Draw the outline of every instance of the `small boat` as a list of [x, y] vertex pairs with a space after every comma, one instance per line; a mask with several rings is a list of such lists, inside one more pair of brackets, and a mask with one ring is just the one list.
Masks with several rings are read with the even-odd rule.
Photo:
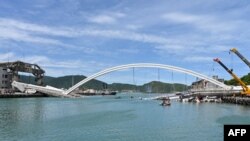
[[168, 99], [163, 99], [162, 104], [161, 102], [161, 106], [170, 106], [171, 105], [169, 97]]
[[101, 95], [116, 95], [118, 93], [115, 91], [107, 91], [107, 90], [103, 92], [102, 91]]

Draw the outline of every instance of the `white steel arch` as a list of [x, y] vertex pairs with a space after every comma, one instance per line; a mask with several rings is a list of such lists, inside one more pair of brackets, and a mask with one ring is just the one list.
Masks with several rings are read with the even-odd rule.
[[132, 64], [122, 65], [114, 67], [109, 68], [96, 73], [84, 79], [73, 86], [67, 90], [62, 93], [66, 94], [66, 95], [70, 93], [77, 88], [89, 81], [98, 77], [114, 71], [116, 71], [131, 68], [159, 68], [164, 69], [171, 70], [179, 72], [188, 74], [199, 78], [204, 79], [227, 90], [231, 89], [231, 87], [226, 85], [225, 84], [218, 81], [214, 79], [199, 73], [191, 70], [186, 69], [179, 67], [168, 65], [161, 64], [147, 63], [135, 63], [137, 64]]

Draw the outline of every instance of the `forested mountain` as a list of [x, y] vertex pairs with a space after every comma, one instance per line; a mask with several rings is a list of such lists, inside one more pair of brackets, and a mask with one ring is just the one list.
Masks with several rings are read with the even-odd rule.
[[[250, 73], [248, 73], [248, 74], [243, 76], [242, 78], [241, 76], [241, 79], [245, 84], [250, 85]], [[225, 84], [230, 85], [239, 85], [235, 79], [230, 79], [232, 80], [225, 81]]]
[[[153, 93], [166, 93], [176, 91], [183, 91], [185, 90], [187, 86], [183, 84], [176, 84], [178, 83], [173, 84], [156, 81], [154, 81], [138, 86], [130, 84], [126, 84], [118, 83], [108, 84], [104, 82], [97, 80], [92, 80], [80, 87], [83, 88], [100, 90], [105, 88], [116, 91], [135, 91]], [[55, 77], [45, 76], [44, 79], [44, 85], [49, 85], [58, 88], [68, 89], [69, 88], [73, 85], [86, 78], [86, 76], [80, 75], [71, 75], [69, 76]], [[33, 76], [29, 76], [21, 75], [20, 78], [21, 81], [27, 83], [35, 84], [34, 78]]]

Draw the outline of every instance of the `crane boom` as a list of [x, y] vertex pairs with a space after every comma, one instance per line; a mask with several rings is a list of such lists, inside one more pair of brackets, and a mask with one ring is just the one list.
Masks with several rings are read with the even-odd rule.
[[230, 48], [230, 51], [235, 53], [247, 66], [248, 64], [249, 69], [250, 67], [250, 62], [239, 52], [236, 48], [232, 48], [231, 50]]
[[240, 84], [243, 89], [243, 91], [241, 93], [243, 94], [250, 95], [250, 88], [248, 88], [248, 86], [238, 77], [229, 69], [227, 68], [229, 67], [227, 67], [221, 62], [219, 58], [215, 58], [214, 61], [220, 64], [233, 78]]

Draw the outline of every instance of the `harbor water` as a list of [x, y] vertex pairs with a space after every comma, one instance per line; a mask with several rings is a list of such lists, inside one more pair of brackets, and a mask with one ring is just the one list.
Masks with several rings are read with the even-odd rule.
[[223, 141], [223, 124], [250, 124], [250, 107], [231, 104], [207, 103], [183, 103], [171, 101], [171, 106], [160, 107], [160, 101], [152, 100], [141, 100], [141, 97], [148, 97], [153, 96], [146, 94], [119, 94], [115, 96], [97, 96], [69, 99], [71, 98], [22, 98], [0, 99], [0, 140], [3, 141], [88, 141], [165, 141]]

